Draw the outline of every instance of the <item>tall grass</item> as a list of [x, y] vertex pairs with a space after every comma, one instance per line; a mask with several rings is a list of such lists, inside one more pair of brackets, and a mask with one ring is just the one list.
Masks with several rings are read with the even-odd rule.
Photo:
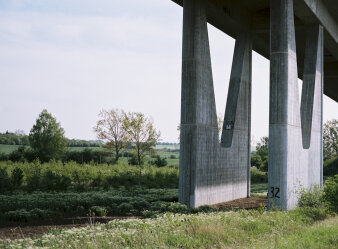
[[156, 219], [146, 219], [116, 220], [104, 225], [95, 225], [82, 228], [76, 228], [64, 230], [55, 230], [36, 239], [27, 239], [12, 241], [0, 241], [0, 247], [11, 248], [26, 248], [31, 247], [38, 248], [42, 247], [47, 248], [336, 248], [338, 240], [338, 218], [334, 217], [321, 222], [318, 222], [304, 214], [300, 208], [290, 212], [275, 211], [266, 213], [264, 210], [231, 212], [222, 212], [203, 214], [185, 215], [168, 213]]

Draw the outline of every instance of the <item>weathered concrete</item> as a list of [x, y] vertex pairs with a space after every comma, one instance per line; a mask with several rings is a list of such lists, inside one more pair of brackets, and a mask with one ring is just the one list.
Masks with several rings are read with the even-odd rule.
[[[316, 184], [322, 184], [322, 104], [323, 92], [334, 100], [338, 102], [338, 6], [334, 0], [172, 0], [184, 6], [181, 131], [180, 182], [179, 201], [192, 207], [226, 201], [246, 196], [250, 194], [250, 125], [251, 93], [251, 49], [270, 59], [270, 95], [269, 160], [269, 207], [273, 204], [285, 209], [291, 209], [296, 206], [297, 198], [295, 191], [301, 186], [307, 188]], [[236, 43], [221, 140], [219, 144], [207, 27], [207, 21], [224, 32], [236, 39]], [[302, 97], [299, 101], [298, 88], [298, 77], [303, 79]]]
[[298, 93], [297, 63], [293, 6], [293, 0], [270, 0], [270, 7], [271, 23], [270, 62], [270, 121], [269, 132], [269, 182], [268, 186], [269, 206], [275, 205], [287, 210], [295, 207], [297, 200], [296, 192], [301, 187], [307, 188], [315, 184], [321, 184], [321, 167], [322, 137], [321, 133], [322, 119], [322, 71], [323, 42], [322, 29], [318, 26], [308, 28], [305, 59], [304, 64], [304, 79], [302, 95], [302, 107], [300, 108]]
[[197, 0], [184, 0], [183, 34], [182, 90], [181, 103], [181, 129], [179, 201], [191, 207], [196, 207], [207, 204], [213, 204], [249, 196], [250, 134], [251, 76], [251, 40], [249, 35], [244, 33], [239, 34], [236, 43], [225, 117], [225, 123], [232, 123], [228, 130], [226, 125], [222, 138], [224, 147], [220, 145], [219, 141], [213, 84], [205, 7], [204, 2]]

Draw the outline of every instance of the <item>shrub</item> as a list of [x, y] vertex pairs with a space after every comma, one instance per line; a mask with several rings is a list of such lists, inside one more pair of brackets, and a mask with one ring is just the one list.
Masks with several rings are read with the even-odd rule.
[[268, 181], [268, 177], [266, 172], [263, 172], [259, 170], [255, 167], [251, 167], [251, 183], [266, 183]]
[[5, 214], [7, 219], [10, 221], [27, 222], [30, 220], [30, 212], [29, 212], [24, 209], [20, 209], [18, 210], [10, 211]]
[[338, 174], [338, 156], [333, 158], [332, 158], [325, 161], [323, 167], [323, 174], [326, 176], [333, 176], [337, 174]]
[[170, 155], [170, 159], [176, 159], [178, 158], [174, 155]]
[[[133, 156], [128, 159], [128, 164], [131, 165], [138, 165], [138, 161], [137, 156], [133, 154]], [[144, 160], [142, 157], [141, 160], [140, 164], [142, 165], [144, 164]]]
[[21, 186], [22, 184], [24, 175], [23, 174], [23, 170], [17, 167], [15, 168], [11, 171], [11, 181], [13, 188], [17, 188]]
[[89, 209], [97, 216], [106, 216], [108, 212], [106, 207], [97, 206], [93, 206]]
[[335, 177], [330, 177], [326, 180], [323, 191], [323, 196], [324, 202], [325, 200], [327, 204], [330, 209], [335, 212], [338, 213], [338, 175], [333, 176]]
[[121, 203], [117, 208], [119, 214], [129, 214], [131, 213], [133, 209], [133, 205], [132, 205], [129, 203]]
[[299, 196], [298, 202], [298, 206], [301, 207], [320, 208], [324, 206], [322, 200], [323, 191], [322, 191], [318, 185], [315, 185], [308, 190], [302, 189], [298, 192]]
[[7, 169], [0, 168], [0, 193], [6, 192], [7, 191], [11, 189], [11, 181], [6, 170]]
[[41, 182], [42, 188], [46, 190], [52, 190], [61, 191], [65, 190], [70, 186], [71, 182], [70, 178], [69, 177], [60, 175], [48, 170], [43, 176]]
[[168, 163], [165, 157], [162, 158], [158, 155], [157, 155], [155, 160], [150, 162], [152, 165], [156, 165], [158, 167], [163, 167], [167, 165]]

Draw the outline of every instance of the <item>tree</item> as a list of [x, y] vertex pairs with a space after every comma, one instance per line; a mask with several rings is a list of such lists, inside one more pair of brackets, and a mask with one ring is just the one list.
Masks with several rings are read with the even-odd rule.
[[151, 154], [154, 150], [153, 148], [159, 140], [160, 134], [154, 127], [152, 119], [145, 117], [143, 113], [133, 112], [125, 115], [124, 124], [124, 128], [128, 134], [128, 141], [134, 145], [135, 150], [135, 154], [137, 158], [137, 163], [139, 166], [139, 187], [141, 184], [142, 164], [144, 157], [147, 152]]
[[124, 124], [124, 128], [128, 135], [128, 141], [134, 145], [135, 150], [135, 154], [137, 158], [138, 165], [141, 165], [142, 160], [146, 153], [150, 153], [153, 152], [153, 148], [159, 140], [160, 134], [154, 127], [152, 120], [146, 117], [141, 113], [133, 112], [125, 115]]
[[97, 133], [98, 140], [99, 138], [107, 142], [107, 146], [113, 149], [115, 153], [115, 158], [117, 162], [120, 156], [120, 151], [126, 146], [127, 136], [128, 134], [124, 127], [124, 119], [126, 118], [126, 114], [123, 110], [115, 109], [110, 110], [101, 110], [98, 116], [101, 118], [97, 123], [93, 130]]
[[258, 155], [262, 158], [266, 156], [268, 156], [268, 142], [269, 138], [267, 137], [262, 137], [260, 142], [257, 143], [256, 147], [256, 151]]
[[256, 148], [256, 153], [259, 157], [260, 156], [262, 162], [260, 167], [258, 168], [262, 171], [267, 172], [268, 170], [268, 142], [269, 138], [267, 137], [262, 137], [260, 141], [260, 142], [257, 143]]
[[65, 151], [66, 144], [66, 140], [64, 136], [64, 130], [54, 117], [44, 109], [40, 114], [38, 118], [30, 131], [29, 135], [29, 139], [30, 145], [34, 151], [37, 157], [43, 162], [48, 161], [52, 159], [59, 159]]
[[324, 159], [328, 159], [333, 157], [338, 156], [338, 119], [333, 119], [328, 121], [324, 124], [323, 135], [323, 145]]

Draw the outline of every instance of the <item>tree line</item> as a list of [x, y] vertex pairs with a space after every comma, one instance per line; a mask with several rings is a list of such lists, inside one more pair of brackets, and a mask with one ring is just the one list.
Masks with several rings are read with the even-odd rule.
[[[97, 135], [98, 141], [103, 141], [100, 143], [96, 143], [77, 140], [70, 140], [64, 137], [64, 130], [52, 115], [47, 110], [43, 110], [39, 115], [28, 136], [20, 134], [6, 132], [2, 137], [6, 138], [7, 140], [21, 138], [17, 145], [29, 145], [29, 148], [23, 146], [6, 157], [2, 154], [0, 159], [7, 159], [15, 161], [22, 161], [26, 160], [31, 161], [37, 158], [42, 162], [47, 162], [53, 159], [67, 161], [73, 160], [79, 162], [85, 163], [94, 158], [98, 162], [108, 162], [106, 158], [113, 154], [115, 158], [114, 162], [118, 161], [124, 148], [134, 151], [130, 160], [132, 164], [143, 165], [146, 154], [150, 154], [153, 158], [155, 156], [154, 147], [159, 140], [160, 132], [155, 129], [152, 119], [139, 112], [127, 112], [117, 109], [103, 110], [99, 112], [99, 119], [94, 127], [94, 131]], [[67, 151], [65, 147], [78, 147], [78, 145], [85, 147], [92, 145], [89, 147], [101, 146], [106, 148], [106, 151], [97, 151], [85, 150], [80, 152], [74, 151]]]
[[[22, 133], [22, 131], [19, 133], [18, 131], [14, 132], [10, 132], [6, 131], [5, 133], [0, 133], [0, 144], [9, 145], [17, 145], [28, 146], [30, 145], [29, 140], [29, 136]], [[69, 147], [99, 147], [102, 145], [102, 141], [91, 141], [75, 139], [67, 139], [66, 137], [66, 146]]]

